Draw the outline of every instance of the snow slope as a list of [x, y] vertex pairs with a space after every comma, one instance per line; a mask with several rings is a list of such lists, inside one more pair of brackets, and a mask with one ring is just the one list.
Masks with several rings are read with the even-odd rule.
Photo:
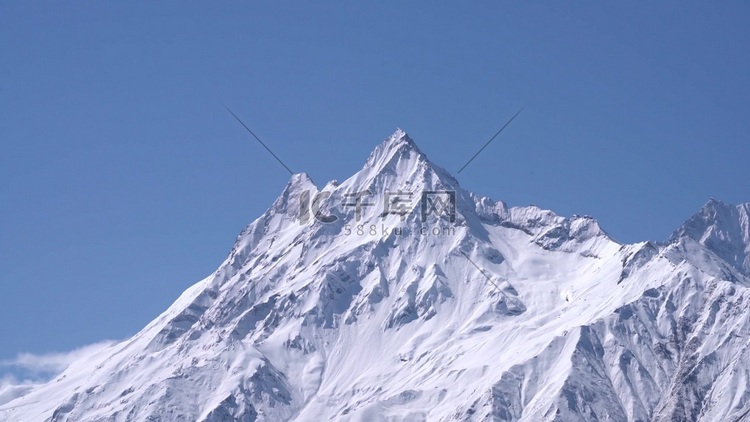
[[[668, 243], [622, 245], [611, 239], [591, 217], [562, 217], [536, 207], [514, 207], [466, 192], [450, 174], [432, 163], [400, 129], [374, 150], [363, 169], [342, 183], [331, 182], [319, 190], [306, 174], [294, 175], [273, 205], [241, 233], [228, 257], [215, 273], [191, 287], [166, 311], [136, 335], [73, 364], [58, 377], [0, 406], [0, 421], [308, 421], [331, 420], [368, 421], [750, 421], [750, 314], [745, 310], [750, 299], [750, 204], [734, 206], [713, 200], [674, 233]], [[422, 216], [423, 192], [455, 193], [455, 220], [446, 212]], [[320, 204], [318, 216], [336, 220], [328, 223], [311, 217], [301, 223], [300, 208]], [[360, 199], [371, 206], [343, 206], [365, 190]]]

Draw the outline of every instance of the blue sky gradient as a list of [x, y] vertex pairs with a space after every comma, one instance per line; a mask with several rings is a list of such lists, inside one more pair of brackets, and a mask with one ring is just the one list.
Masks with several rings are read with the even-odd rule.
[[0, 8], [0, 274], [0, 361], [24, 352], [67, 350], [104, 339], [129, 337], [162, 311], [188, 286], [211, 273], [228, 253], [238, 232], [271, 205], [290, 175], [225, 111], [227, 105], [296, 172], [307, 172], [320, 187], [332, 179], [344, 179], [362, 167], [369, 152], [398, 126], [406, 130], [430, 159], [454, 173], [524, 104], [526, 110], [457, 177], [464, 188], [515, 205], [536, 204], [562, 215], [589, 214], [619, 241], [663, 240], [711, 197], [735, 203], [749, 201], [750, 111], [750, 6], [742, 2], [702, 3], [520, 2], [380, 2], [368, 5], [348, 3], [206, 3], [166, 2], [95, 2], [68, 4], [53, 2], [5, 2]]

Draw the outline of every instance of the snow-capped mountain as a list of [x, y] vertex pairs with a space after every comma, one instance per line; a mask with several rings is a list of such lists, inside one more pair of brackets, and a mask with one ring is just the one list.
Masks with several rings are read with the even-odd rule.
[[750, 259], [749, 204], [734, 206], [713, 200], [675, 232], [668, 243], [620, 244], [608, 236], [591, 217], [562, 217], [536, 207], [514, 207], [466, 192], [449, 173], [432, 163], [400, 129], [374, 150], [362, 170], [343, 182], [317, 188], [306, 174], [294, 175], [273, 205], [241, 233], [228, 257], [215, 273], [191, 287], [166, 311], [136, 335], [73, 364], [52, 381], [0, 406], [0, 421], [366, 421], [750, 421]]

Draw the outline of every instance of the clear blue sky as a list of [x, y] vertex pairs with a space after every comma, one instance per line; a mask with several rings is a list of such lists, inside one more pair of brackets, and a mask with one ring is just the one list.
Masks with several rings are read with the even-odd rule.
[[224, 258], [240, 230], [268, 207], [289, 179], [285, 170], [242, 129], [223, 107], [228, 104], [295, 172], [308, 172], [319, 185], [349, 176], [361, 167], [371, 149], [397, 127], [405, 129], [433, 161], [455, 173], [522, 104], [527, 109], [458, 178], [465, 188], [515, 206], [533, 203], [563, 215], [590, 214], [619, 241], [663, 240], [711, 196], [733, 203], [750, 201], [750, 101], [750, 6], [743, 2], [524, 2], [474, 2], [470, 5], [434, 2], [380, 2], [366, 6], [351, 3], [269, 2], [196, 3], [166, 2], [4, 2], [0, 7], [0, 284], [0, 361], [21, 352], [65, 350], [104, 339], [129, 337], [162, 311], [188, 286], [212, 272]]

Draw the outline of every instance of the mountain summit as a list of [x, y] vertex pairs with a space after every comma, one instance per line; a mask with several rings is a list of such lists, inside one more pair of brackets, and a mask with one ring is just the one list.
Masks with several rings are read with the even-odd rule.
[[397, 154], [408, 155], [412, 154], [424, 160], [426, 157], [406, 132], [398, 128], [395, 132], [374, 149], [367, 161], [366, 166], [377, 167], [377, 164], [388, 161]]
[[208, 422], [233, 421], [593, 421], [699, 421], [740, 420], [750, 414], [750, 337], [748, 257], [748, 204], [734, 206], [713, 201], [683, 225], [668, 243], [617, 244], [591, 217], [563, 217], [537, 207], [514, 207], [465, 191], [447, 171], [429, 161], [405, 132], [398, 130], [373, 151], [363, 168], [345, 181], [319, 187], [305, 174], [294, 175], [271, 207], [242, 231], [227, 258], [214, 273], [189, 288], [164, 312], [134, 336], [73, 364], [55, 379], [0, 405], [0, 421], [80, 422], [182, 420]]
[[750, 203], [742, 204], [737, 206], [728, 204], [712, 198], [700, 211], [692, 217], [672, 236], [673, 240], [683, 237], [691, 239], [699, 243], [746, 275], [750, 277]]

